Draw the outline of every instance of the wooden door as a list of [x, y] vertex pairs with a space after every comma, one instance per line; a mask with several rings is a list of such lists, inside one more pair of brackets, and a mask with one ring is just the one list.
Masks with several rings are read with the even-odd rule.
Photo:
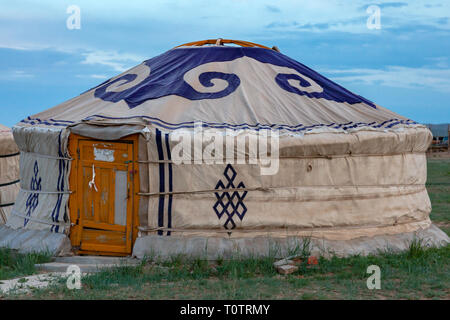
[[134, 158], [136, 145], [133, 140], [111, 141], [103, 141], [79, 138], [71, 140], [69, 149], [74, 150], [76, 146], [76, 160], [72, 169], [71, 182], [71, 187], [75, 187], [75, 191], [71, 198], [70, 207], [72, 220], [71, 239], [72, 245], [77, 248], [79, 253], [86, 253], [120, 255], [130, 254], [132, 249], [133, 233], [134, 180]]

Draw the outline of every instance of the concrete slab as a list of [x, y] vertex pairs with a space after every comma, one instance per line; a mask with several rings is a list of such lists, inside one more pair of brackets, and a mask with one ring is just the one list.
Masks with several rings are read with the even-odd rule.
[[51, 233], [46, 231], [22, 229], [13, 229], [4, 225], [0, 225], [0, 247], [4, 247], [17, 250], [22, 253], [35, 252], [47, 252], [55, 256], [71, 255], [71, 246], [69, 238], [65, 234]]
[[[64, 263], [50, 262], [52, 263], [36, 264], [35, 267], [40, 271], [49, 272], [53, 272], [66, 273], [69, 267], [73, 265], [74, 264]], [[99, 265], [89, 265], [78, 264], [77, 266], [79, 267], [81, 272], [84, 273], [93, 273], [101, 271], [102, 269], [115, 267], [117, 265], [105, 265], [107, 264]]]
[[104, 269], [116, 267], [121, 266], [137, 266], [141, 261], [137, 259], [118, 257], [90, 256], [72, 256], [70, 257], [58, 257], [54, 258], [52, 262], [41, 264], [35, 264], [36, 268], [40, 271], [51, 272], [66, 272], [70, 266], [77, 265], [82, 273], [91, 273], [98, 272]]
[[[305, 238], [297, 237], [275, 238], [263, 237], [230, 239], [224, 238], [182, 237], [149, 235], [137, 238], [133, 250], [133, 256], [141, 259], [147, 256], [158, 259], [165, 260], [180, 254], [189, 257], [209, 260], [228, 259], [235, 257], [254, 257], [271, 256], [275, 258], [287, 257], [294, 248], [303, 246]], [[371, 237], [361, 237], [356, 239], [343, 241], [335, 241], [311, 238], [309, 248], [312, 255], [329, 257], [334, 255], [343, 257], [358, 254], [363, 255], [376, 254], [382, 251], [390, 251], [397, 252], [407, 250], [411, 242], [415, 239], [422, 239], [424, 245], [431, 247], [440, 247], [450, 243], [450, 238], [434, 224], [427, 229], [421, 230], [415, 232]]]
[[127, 257], [121, 257], [99, 256], [68, 256], [64, 257], [55, 257], [52, 261], [61, 263], [80, 264], [87, 264], [100, 265], [104, 264], [119, 265], [127, 264], [128, 265], [134, 265], [140, 263], [140, 260], [134, 259]]

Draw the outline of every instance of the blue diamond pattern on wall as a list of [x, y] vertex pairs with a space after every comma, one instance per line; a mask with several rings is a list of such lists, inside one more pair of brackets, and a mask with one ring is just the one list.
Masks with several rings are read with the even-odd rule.
[[226, 181], [219, 180], [215, 188], [217, 190], [223, 189], [223, 192], [214, 192], [217, 200], [213, 207], [214, 210], [218, 218], [221, 219], [223, 215], [226, 215], [226, 220], [223, 227], [228, 230], [234, 229], [236, 226], [234, 219], [235, 215], [242, 221], [247, 211], [247, 209], [243, 201], [247, 194], [247, 191], [227, 191], [227, 189], [238, 189], [240, 188], [245, 189], [245, 185], [241, 180], [236, 187], [234, 181], [237, 175], [235, 170], [229, 163], [224, 171], [224, 174]]
[[[27, 217], [31, 217], [32, 212], [35, 210], [38, 205], [39, 201], [39, 193], [30, 193], [26, 201], [26, 215]], [[35, 161], [34, 168], [33, 167], [34, 173], [34, 177], [32, 177], [30, 184], [30, 190], [36, 191], [40, 191], [41, 189], [41, 177], [38, 178], [39, 169], [37, 161]], [[24, 221], [24, 227], [28, 224], [29, 220], [29, 219], [25, 218]]]

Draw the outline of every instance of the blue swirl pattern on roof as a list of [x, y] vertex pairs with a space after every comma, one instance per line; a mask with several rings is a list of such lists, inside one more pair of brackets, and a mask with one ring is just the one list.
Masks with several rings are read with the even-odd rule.
[[228, 62], [246, 56], [254, 59], [260, 62], [293, 69], [316, 82], [324, 90], [320, 92], [308, 92], [290, 85], [288, 79], [298, 80], [301, 87], [307, 88], [312, 85], [307, 80], [297, 75], [279, 73], [274, 80], [274, 84], [289, 92], [315, 99], [324, 99], [339, 102], [346, 102], [350, 104], [364, 103], [376, 109], [376, 106], [370, 101], [349, 91], [300, 63], [276, 51], [259, 48], [235, 47], [205, 47], [201, 48], [181, 48], [172, 50], [144, 62], [151, 70], [150, 74], [144, 79], [130, 88], [116, 92], [107, 90], [115, 83], [120, 82], [120, 84], [116, 84], [119, 88], [135, 80], [137, 75], [132, 73], [126, 74], [112, 81], [107, 81], [95, 88], [94, 96], [103, 100], [113, 102], [124, 100], [130, 108], [134, 108], [148, 100], [155, 99], [170, 95], [176, 95], [190, 100], [211, 99], [221, 98], [231, 94], [240, 86], [241, 80], [236, 74], [219, 72], [205, 72], [200, 75], [198, 81], [207, 88], [213, 85], [211, 79], [221, 79], [227, 82], [226, 88], [218, 92], [199, 92], [186, 83], [183, 77], [190, 70], [204, 64], [212, 62]]

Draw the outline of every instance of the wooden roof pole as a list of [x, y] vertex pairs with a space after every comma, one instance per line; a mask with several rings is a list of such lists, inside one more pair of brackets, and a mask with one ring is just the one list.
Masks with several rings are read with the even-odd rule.
[[225, 39], [217, 38], [219, 39], [210, 39], [186, 43], [175, 47], [176, 48], [182, 47], [185, 46], [201, 46], [210, 44], [215, 45], [219, 45], [228, 44], [226, 43], [235, 44], [244, 47], [257, 47], [275, 51], [279, 52], [279, 49], [275, 46], [272, 48], [267, 47], [263, 45], [258, 44], [246, 41], [239, 40]]

